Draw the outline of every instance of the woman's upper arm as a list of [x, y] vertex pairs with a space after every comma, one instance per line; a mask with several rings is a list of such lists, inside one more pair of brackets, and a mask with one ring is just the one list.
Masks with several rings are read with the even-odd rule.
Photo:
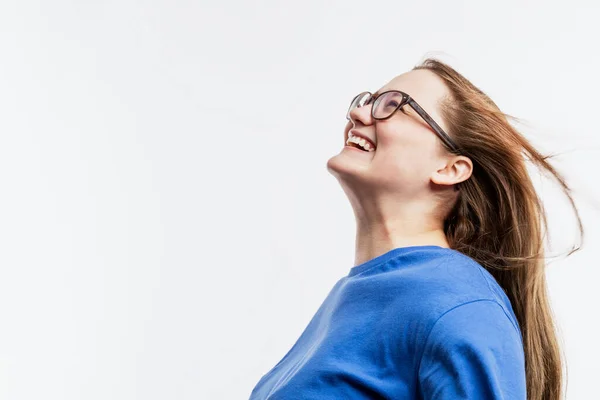
[[525, 363], [521, 337], [519, 332], [500, 304], [493, 300], [478, 300], [460, 305], [448, 311], [437, 320], [426, 339], [418, 373], [420, 391], [424, 399], [526, 399]]

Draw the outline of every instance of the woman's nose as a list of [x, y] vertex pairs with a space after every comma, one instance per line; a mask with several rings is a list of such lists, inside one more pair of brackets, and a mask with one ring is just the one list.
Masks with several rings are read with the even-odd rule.
[[350, 111], [349, 116], [350, 120], [354, 123], [359, 120], [363, 125], [368, 125], [372, 124], [372, 117], [371, 113], [372, 105], [368, 104], [369, 105], [364, 105], [360, 107], [356, 107]]

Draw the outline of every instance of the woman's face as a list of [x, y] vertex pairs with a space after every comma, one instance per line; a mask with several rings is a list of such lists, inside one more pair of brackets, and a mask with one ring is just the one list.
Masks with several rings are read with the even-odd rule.
[[[358, 188], [373, 191], [381, 190], [411, 198], [430, 190], [431, 175], [445, 167], [448, 155], [440, 139], [427, 123], [407, 104], [386, 120], [374, 120], [371, 116], [372, 104], [366, 106], [355, 108], [350, 114], [350, 119], [345, 128], [341, 152], [327, 161], [328, 170], [344, 183], [354, 187], [353, 192]], [[439, 103], [449, 92], [441, 79], [428, 70], [413, 70], [397, 77], [381, 88], [379, 92], [395, 89], [408, 93], [447, 133], [447, 124], [441, 119]], [[368, 152], [346, 145], [348, 135], [351, 130], [370, 139], [376, 146], [374, 151]]]

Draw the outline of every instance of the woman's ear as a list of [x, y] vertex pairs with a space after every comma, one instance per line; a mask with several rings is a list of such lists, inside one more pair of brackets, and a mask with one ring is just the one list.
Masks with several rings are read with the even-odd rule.
[[431, 177], [431, 181], [436, 184], [450, 186], [465, 181], [471, 176], [473, 169], [472, 161], [467, 156], [452, 156], [446, 160], [444, 164], [434, 171]]

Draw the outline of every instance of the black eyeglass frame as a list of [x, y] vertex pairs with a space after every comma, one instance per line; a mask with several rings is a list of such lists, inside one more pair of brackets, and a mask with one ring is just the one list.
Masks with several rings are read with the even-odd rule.
[[[346, 118], [350, 121], [350, 113], [352, 110], [352, 106], [357, 98], [365, 94], [369, 95], [368, 99], [363, 105], [367, 105], [372, 102], [374, 103], [380, 96], [390, 92], [402, 94], [402, 100], [398, 106], [387, 116], [382, 118], [375, 118], [374, 111], [375, 107], [371, 107], [371, 117], [376, 120], [385, 120], [391, 117], [398, 110], [407, 104], [409, 104], [423, 119], [434, 131], [440, 138], [448, 148], [457, 153], [459, 152], [458, 146], [454, 142], [449, 136], [434, 120], [411, 96], [404, 92], [397, 90], [389, 90], [375, 95], [367, 91], [360, 93], [353, 98], [347, 112]], [[355, 108], [362, 107], [363, 106], [358, 106]]]

